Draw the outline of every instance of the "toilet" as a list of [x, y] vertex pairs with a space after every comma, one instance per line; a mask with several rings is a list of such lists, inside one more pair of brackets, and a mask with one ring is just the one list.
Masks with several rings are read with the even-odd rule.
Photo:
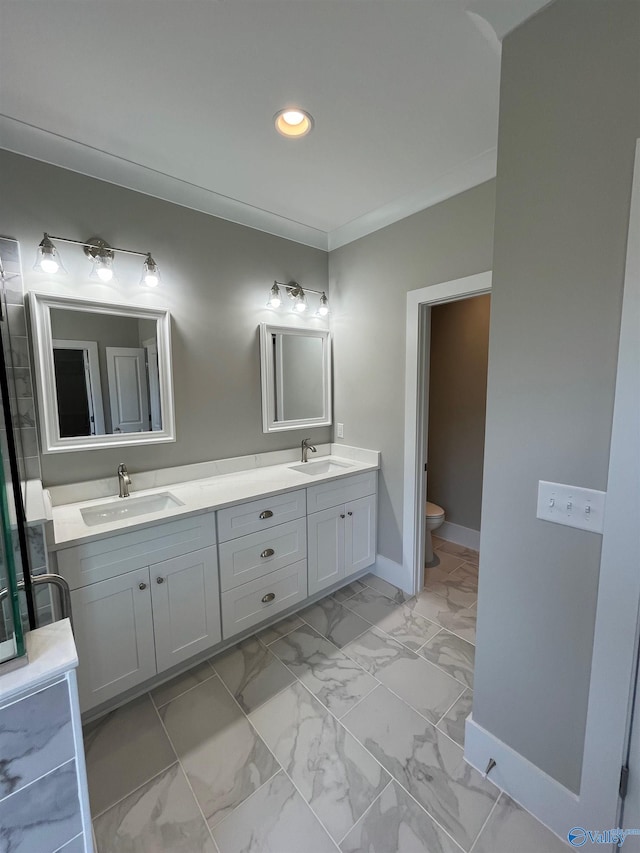
[[425, 563], [428, 567], [434, 560], [432, 540], [432, 531], [440, 527], [443, 523], [445, 519], [445, 513], [443, 509], [436, 504], [427, 501], [425, 513], [426, 528], [425, 533]]

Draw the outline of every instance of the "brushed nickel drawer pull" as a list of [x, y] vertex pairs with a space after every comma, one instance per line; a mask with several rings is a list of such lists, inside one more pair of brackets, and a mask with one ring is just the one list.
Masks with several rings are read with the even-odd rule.
[[270, 548], [267, 548], [261, 552], [261, 558], [267, 558], [273, 556], [275, 553], [274, 549]]
[[345, 514], [340, 514], [340, 518], [343, 519], [345, 518]]
[[352, 511], [348, 511], [347, 515], [350, 516], [354, 515], [353, 514], [353, 512]]
[[145, 590], [147, 586], [147, 584], [143, 582], [140, 582], [139, 585], [139, 589], [141, 590]]
[[275, 598], [275, 593], [271, 592], [263, 596], [261, 600], [264, 603], [268, 603], [274, 600]]
[[267, 519], [273, 517], [273, 512], [270, 510], [264, 510], [266, 511], [262, 511], [259, 515], [259, 518], [262, 520]]
[[158, 576], [156, 579], [156, 583], [159, 584], [160, 584], [164, 583], [164, 579], [162, 576]]

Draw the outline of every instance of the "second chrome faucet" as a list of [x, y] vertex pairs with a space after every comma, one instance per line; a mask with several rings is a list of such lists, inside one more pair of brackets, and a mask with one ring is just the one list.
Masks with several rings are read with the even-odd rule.
[[125, 498], [130, 496], [129, 487], [131, 484], [131, 479], [129, 475], [125, 463], [120, 463], [118, 467], [117, 472], [119, 483], [119, 498]]
[[309, 450], [314, 453], [317, 452], [316, 447], [310, 444], [310, 439], [306, 438], [302, 440], [301, 445], [302, 454], [301, 455], [301, 462], [304, 463], [308, 462], [308, 454]]

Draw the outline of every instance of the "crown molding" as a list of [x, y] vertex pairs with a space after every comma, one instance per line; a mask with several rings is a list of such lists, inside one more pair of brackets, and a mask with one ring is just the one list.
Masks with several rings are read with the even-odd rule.
[[12, 152], [217, 217], [321, 250], [331, 251], [354, 241], [493, 178], [496, 174], [496, 149], [493, 148], [449, 171], [427, 187], [359, 217], [329, 232], [321, 230], [236, 200], [139, 164], [5, 115], [0, 115], [0, 147]]
[[225, 196], [142, 165], [4, 115], [0, 115], [0, 131], [1, 147], [12, 152], [98, 179], [242, 225], [326, 251], [328, 247], [327, 233], [323, 231]]
[[415, 193], [403, 197], [353, 220], [328, 233], [328, 250], [332, 251], [463, 192], [496, 177], [497, 149], [494, 147], [450, 170], [428, 186]]

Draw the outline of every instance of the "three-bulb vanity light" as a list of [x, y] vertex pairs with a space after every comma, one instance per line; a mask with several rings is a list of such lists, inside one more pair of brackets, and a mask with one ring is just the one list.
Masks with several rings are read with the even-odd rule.
[[159, 283], [160, 279], [158, 266], [149, 252], [140, 252], [112, 247], [100, 238], [92, 238], [84, 242], [60, 237], [50, 237], [45, 231], [43, 239], [38, 246], [35, 268], [47, 274], [54, 274], [64, 269], [57, 249], [52, 240], [82, 247], [86, 256], [93, 262], [92, 278], [97, 277], [101, 282], [106, 283], [112, 280], [114, 273], [113, 267], [114, 253], [119, 253], [137, 256], [145, 258], [142, 271], [141, 283], [149, 287], [156, 287]]
[[303, 314], [308, 308], [306, 293], [313, 293], [320, 296], [318, 309], [315, 316], [322, 317], [326, 317], [329, 313], [329, 306], [327, 297], [325, 292], [309, 289], [303, 289], [297, 282], [293, 281], [286, 283], [275, 281], [270, 290], [269, 298], [267, 303], [268, 307], [276, 309], [282, 305], [282, 287], [293, 302], [293, 310], [297, 313]]

